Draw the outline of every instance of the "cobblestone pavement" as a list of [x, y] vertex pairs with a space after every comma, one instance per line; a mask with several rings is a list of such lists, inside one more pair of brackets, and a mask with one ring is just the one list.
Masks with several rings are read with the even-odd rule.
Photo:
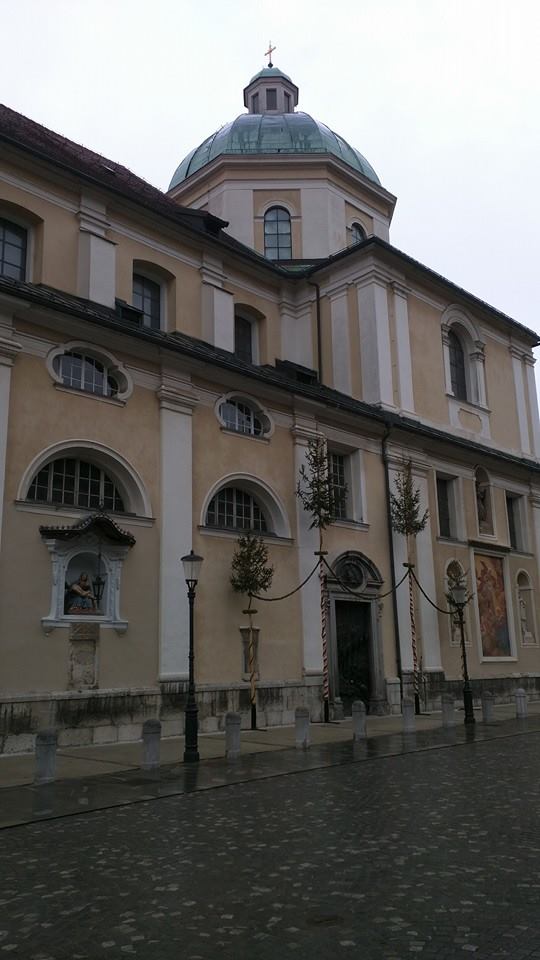
[[427, 960], [451, 960], [473, 955], [479, 960], [540, 958], [540, 732], [530, 732], [510, 737], [311, 770], [190, 793], [4, 830], [1, 835], [0, 956], [38, 960], [95, 960], [130, 957], [148, 960], [221, 960], [352, 957], [364, 960], [401, 960], [415, 956]]

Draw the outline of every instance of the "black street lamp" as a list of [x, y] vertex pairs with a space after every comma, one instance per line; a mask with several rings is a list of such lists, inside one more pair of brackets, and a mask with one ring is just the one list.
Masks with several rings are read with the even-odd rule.
[[472, 691], [469, 678], [466, 651], [464, 627], [464, 609], [470, 598], [467, 595], [467, 589], [465, 584], [457, 581], [450, 589], [450, 593], [451, 601], [457, 613], [460, 631], [460, 636], [462, 660], [463, 686], [464, 718], [464, 724], [474, 724], [475, 722]]
[[186, 763], [199, 761], [198, 742], [198, 710], [195, 695], [194, 670], [194, 604], [197, 584], [203, 559], [191, 550], [189, 554], [180, 558], [184, 568], [184, 575], [188, 589], [189, 611], [189, 669], [188, 694], [185, 711], [185, 738], [184, 761]]

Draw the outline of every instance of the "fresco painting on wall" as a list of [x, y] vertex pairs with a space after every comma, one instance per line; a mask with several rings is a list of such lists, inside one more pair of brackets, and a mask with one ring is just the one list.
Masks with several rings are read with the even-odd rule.
[[506, 603], [503, 567], [503, 561], [501, 557], [475, 554], [475, 567], [482, 648], [483, 657], [508, 657], [512, 655], [510, 641]]

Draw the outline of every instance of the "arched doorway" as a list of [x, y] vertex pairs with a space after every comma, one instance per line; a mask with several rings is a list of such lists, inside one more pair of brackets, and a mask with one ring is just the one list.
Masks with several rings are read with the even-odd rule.
[[351, 714], [352, 701], [359, 699], [364, 702], [368, 711], [373, 714], [387, 713], [382, 646], [380, 635], [378, 596], [383, 580], [375, 564], [362, 554], [355, 551], [348, 551], [338, 557], [333, 566], [334, 576], [328, 575], [328, 585], [330, 608], [329, 676], [331, 706], [334, 719], [340, 719]]

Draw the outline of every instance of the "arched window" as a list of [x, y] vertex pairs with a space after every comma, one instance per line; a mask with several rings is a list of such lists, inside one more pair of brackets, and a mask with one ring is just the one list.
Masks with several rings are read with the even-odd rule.
[[288, 260], [292, 258], [292, 249], [291, 220], [289, 212], [283, 207], [276, 206], [269, 209], [266, 213], [264, 219], [264, 248], [266, 257], [273, 260]]
[[85, 354], [73, 351], [68, 351], [55, 357], [54, 362], [54, 369], [63, 385], [75, 389], [106, 397], [116, 397], [119, 391], [118, 381], [108, 371], [106, 366], [98, 360]]
[[0, 219], [0, 275], [17, 280], [26, 280], [27, 232], [24, 228], [6, 219]]
[[253, 359], [252, 324], [249, 320], [239, 314], [235, 314], [234, 323], [234, 352], [237, 357], [245, 362], [252, 363]]
[[457, 334], [451, 329], [448, 334], [449, 347], [450, 367], [451, 386], [453, 394], [457, 399], [466, 401], [468, 399], [466, 370], [465, 363], [465, 356], [462, 344]]
[[52, 461], [40, 469], [31, 482], [26, 499], [31, 502], [79, 507], [83, 509], [125, 512], [123, 500], [115, 483], [103, 469], [86, 461], [75, 458], [60, 458]]
[[351, 245], [354, 245], [366, 239], [366, 233], [363, 227], [357, 222], [354, 222], [351, 227]]
[[133, 305], [143, 312], [143, 321], [145, 325], [157, 330], [161, 329], [161, 288], [159, 283], [140, 274], [134, 272], [133, 277]]
[[208, 507], [206, 519], [206, 525], [234, 530], [250, 530], [261, 533], [268, 532], [268, 525], [262, 508], [254, 497], [249, 493], [237, 487], [225, 487], [215, 494]]

